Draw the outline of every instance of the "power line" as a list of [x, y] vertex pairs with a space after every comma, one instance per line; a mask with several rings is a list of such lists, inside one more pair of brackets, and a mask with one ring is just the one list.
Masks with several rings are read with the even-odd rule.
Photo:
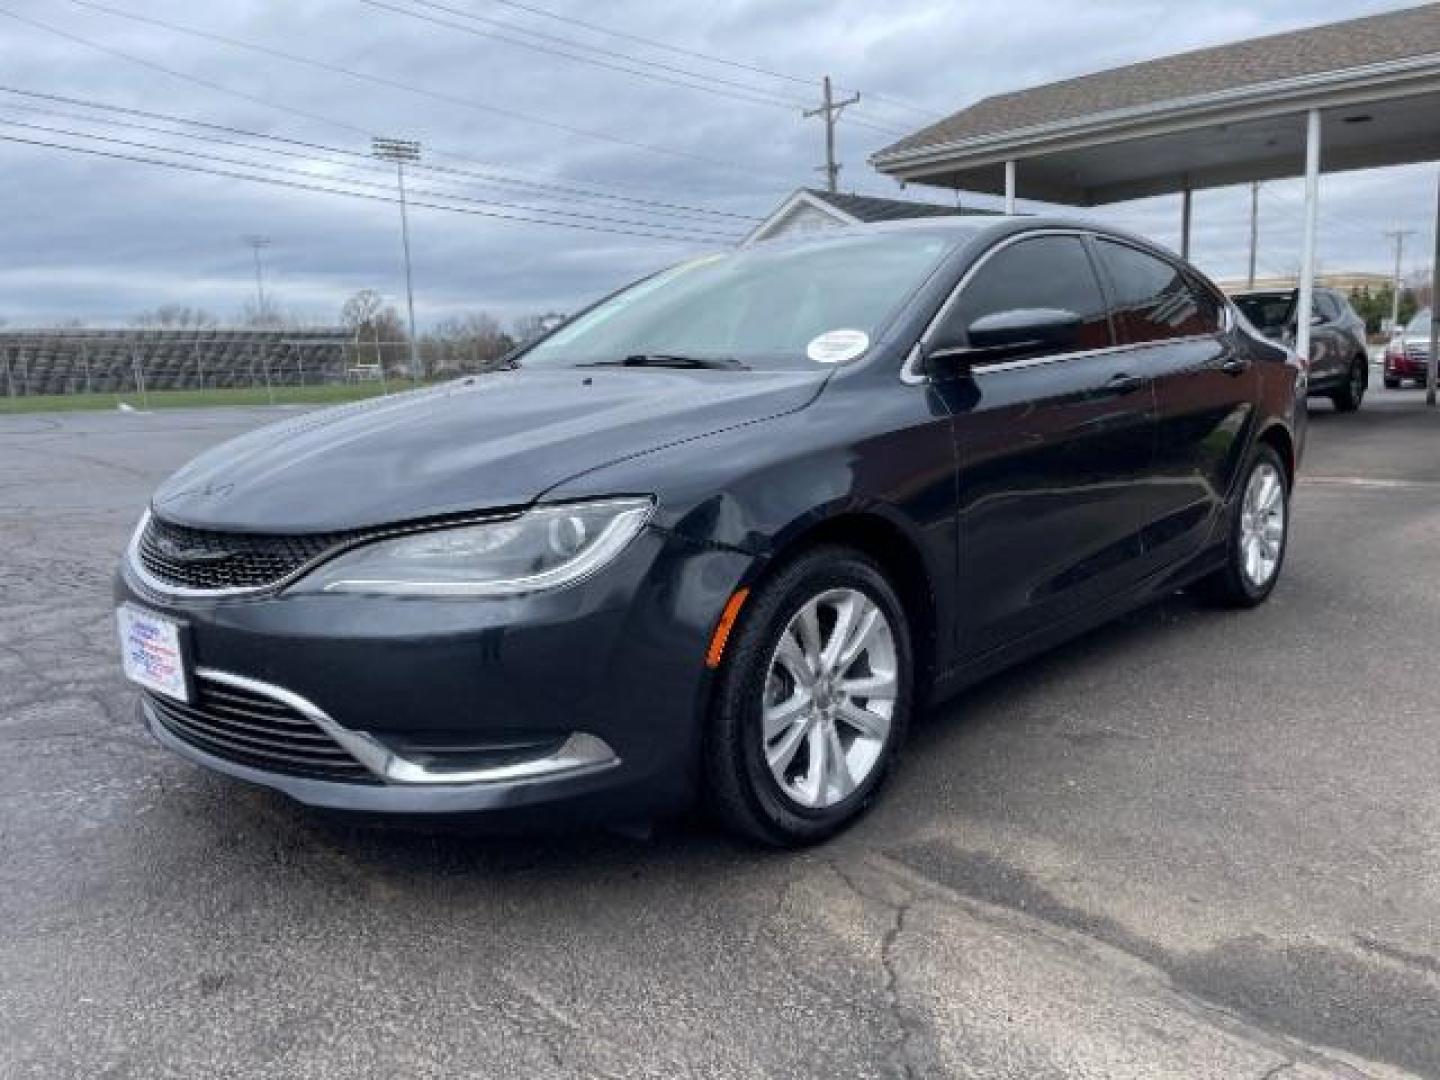
[[[94, 50], [183, 81], [204, 87], [212, 91], [362, 136], [367, 139], [372, 135], [369, 129], [335, 117], [326, 116], [221, 84], [181, 71], [5, 9], [0, 7], [0, 16], [4, 16]], [[437, 149], [433, 151], [437, 156], [454, 161], [490, 168], [488, 163], [451, 150]]]
[[[808, 87], [814, 85], [815, 79], [690, 49], [561, 14], [517, 0], [492, 0], [497, 4], [544, 18], [570, 25], [711, 63], [758, 74]], [[873, 101], [885, 101], [896, 107], [938, 119], [941, 114], [891, 96], [867, 91], [866, 96]], [[838, 88], [842, 93], [853, 88]]]
[[[253, 145], [219, 137], [166, 129], [110, 117], [94, 117], [31, 105], [13, 104], [9, 107], [90, 123], [104, 123], [178, 137], [306, 160], [319, 161], [339, 167], [371, 172], [380, 171], [368, 154], [333, 146], [256, 132], [241, 128], [84, 99], [17, 89], [0, 84], [0, 92], [38, 100], [51, 101], [172, 124], [184, 125], [297, 147], [305, 150], [357, 159], [352, 162], [336, 161], [313, 153], [262, 145]], [[674, 215], [717, 217], [749, 222], [762, 220], [755, 216], [598, 191], [570, 185], [519, 179], [499, 174], [426, 164], [416, 167], [422, 171], [471, 179], [494, 186], [536, 190], [591, 199], [608, 200], [632, 204]]]
[[[111, 7], [88, 0], [69, 0], [71, 4], [121, 18], [283, 60], [473, 110], [560, 130], [572, 135], [614, 143], [647, 152], [688, 159], [727, 169], [741, 169], [734, 163], [682, 150], [643, 143], [582, 128], [420, 87], [380, 75], [359, 71], [326, 61]], [[0, 13], [47, 30], [54, 28], [1, 8]]]
[[[500, 41], [548, 54], [555, 55], [652, 80], [680, 86], [733, 99], [788, 109], [805, 106], [807, 102], [793, 98], [783, 98], [749, 84], [699, 72], [519, 27], [431, 0], [408, 0], [412, 4], [488, 26], [495, 26], [525, 34], [575, 50], [582, 50], [684, 76], [684, 80], [549, 47], [491, 31], [483, 30], [382, 0], [358, 0], [366, 5], [472, 35]], [[903, 130], [859, 120], [855, 124], [891, 134], [906, 134]], [[720, 86], [736, 88], [743, 92], [737, 94]]]
[[[561, 37], [530, 30], [430, 0], [411, 0], [413, 4], [486, 25], [531, 35], [536, 38], [572, 49], [590, 51], [598, 55], [633, 63], [647, 64], [659, 70], [697, 79], [702, 79], [758, 96], [754, 100], [787, 108], [800, 104], [799, 99], [786, 99], [749, 84], [694, 72], [679, 67], [637, 57], [621, 52], [588, 45]], [[485, 31], [455, 23], [379, 0], [358, 0], [365, 4], [470, 33], [550, 54], [673, 83], [675, 80], [611, 64], [589, 57], [561, 51], [500, 33]], [[701, 89], [709, 89], [687, 82], [675, 84]]]
[[[137, 149], [152, 151], [228, 165], [314, 179], [326, 179], [306, 170], [288, 168], [270, 163], [249, 161], [180, 148], [171, 148], [148, 143], [0, 118], [0, 123], [53, 135], [92, 140]], [[430, 189], [411, 189], [415, 194], [473, 204], [581, 220], [660, 230], [672, 230], [671, 226], [657, 223], [605, 216], [476, 198]], [[687, 238], [702, 238], [708, 241], [734, 241], [736, 236], [687, 226], [682, 230]], [[390, 185], [347, 178], [336, 178], [338, 182], [360, 187], [389, 189]]]
[[[789, 109], [804, 106], [805, 102], [789, 98], [780, 98], [730, 79], [718, 79], [714, 76], [688, 71], [674, 66], [637, 58], [607, 49], [595, 50], [607, 56], [619, 56], [633, 63], [639, 63], [688, 76], [688, 79], [679, 79], [656, 72], [633, 68], [571, 52], [565, 52], [515, 37], [510, 37], [462, 23], [456, 23], [451, 20], [388, 3], [384, 0], [359, 0], [363, 4], [431, 24], [474, 36], [506, 43], [564, 58], [594, 65], [652, 81], [685, 88], [749, 103], [753, 105], [769, 105], [776, 108]], [[425, 0], [409, 0], [417, 4], [477, 22], [505, 26], [509, 25], [451, 7]], [[892, 134], [905, 134], [897, 128], [888, 128], [865, 121], [855, 121], [855, 124]], [[593, 50], [593, 46], [580, 45], [552, 35], [536, 35], [558, 42], [564, 42], [572, 48]], [[716, 86], [709, 86], [689, 79], [702, 79], [709, 82], [717, 82], [729, 86], [742, 86], [745, 92], [738, 92]], [[523, 33], [537, 33], [532, 30], [523, 30]], [[73, 4], [83, 0], [72, 0]]]
[[[66, 151], [97, 157], [151, 165], [232, 179], [240, 179], [273, 186], [334, 195], [372, 202], [394, 204], [398, 199], [337, 188], [211, 168], [180, 162], [156, 159], [87, 147], [81, 147], [15, 136], [0, 135], [0, 141]], [[523, 223], [549, 225], [586, 231], [687, 243], [701, 242], [681, 236], [561, 222], [411, 200], [409, 205], [447, 212]]]

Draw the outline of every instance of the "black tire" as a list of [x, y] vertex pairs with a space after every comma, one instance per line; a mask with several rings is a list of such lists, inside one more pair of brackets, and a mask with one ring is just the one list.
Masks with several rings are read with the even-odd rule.
[[[1210, 605], [1227, 608], [1252, 608], [1264, 602], [1272, 592], [1281, 575], [1288, 546], [1290, 515], [1289, 509], [1290, 487], [1288, 473], [1278, 453], [1268, 444], [1261, 443], [1253, 450], [1237, 489], [1226, 544], [1226, 560], [1224, 566], [1192, 585], [1191, 592]], [[1245, 572], [1242, 539], [1244, 501], [1252, 479], [1263, 464], [1275, 469], [1282, 487], [1283, 527], [1277, 562], [1267, 581], [1258, 586]]]
[[[752, 839], [778, 847], [796, 847], [823, 841], [851, 823], [871, 805], [903, 743], [911, 708], [914, 671], [909, 629], [902, 603], [880, 568], [862, 553], [848, 547], [827, 545], [810, 550], [778, 570], [754, 590], [731, 634], [717, 682], [704, 748], [703, 777], [709, 809], [725, 826]], [[888, 620], [895, 649], [896, 691], [887, 739], [868, 774], [845, 799], [823, 808], [804, 807], [785, 793], [765, 761], [762, 716], [771, 661], [781, 637], [800, 608], [825, 591], [839, 588], [854, 589], [877, 606]]]
[[1401, 386], [1401, 380], [1398, 378], [1387, 377], [1383, 378], [1383, 383], [1386, 389], [1399, 389]]
[[1363, 361], [1357, 359], [1352, 361], [1343, 386], [1330, 396], [1338, 412], [1349, 413], [1358, 411], [1363, 400], [1367, 384], [1367, 372]]

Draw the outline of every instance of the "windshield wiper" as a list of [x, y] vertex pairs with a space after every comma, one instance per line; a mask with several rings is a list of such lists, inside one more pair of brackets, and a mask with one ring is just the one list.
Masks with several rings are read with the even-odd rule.
[[601, 361], [589, 366], [661, 367], [709, 369], [747, 370], [748, 366], [730, 357], [701, 357], [677, 354], [655, 353], [631, 354], [618, 361]]

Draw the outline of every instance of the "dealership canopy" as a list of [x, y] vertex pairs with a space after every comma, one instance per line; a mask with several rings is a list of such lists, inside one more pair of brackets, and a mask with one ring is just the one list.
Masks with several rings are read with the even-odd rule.
[[[1307, 311], [1312, 288], [1319, 173], [1440, 160], [1440, 3], [1194, 51], [987, 98], [916, 132], [873, 155], [873, 167], [902, 181], [1005, 195], [1009, 212], [1019, 197], [1083, 207], [1173, 192], [1182, 193], [1182, 250], [1188, 255], [1192, 190], [1297, 175], [1307, 177], [1300, 310]], [[1308, 350], [1309, 326], [1300, 320], [1298, 348]], [[1431, 345], [1430, 401], [1434, 401], [1436, 349]]]

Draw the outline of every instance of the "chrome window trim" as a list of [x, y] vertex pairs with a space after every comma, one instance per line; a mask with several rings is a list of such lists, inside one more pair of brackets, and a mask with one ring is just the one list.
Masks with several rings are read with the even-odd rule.
[[548, 755], [523, 761], [469, 770], [436, 770], [405, 758], [369, 734], [344, 727], [313, 702], [289, 690], [264, 681], [202, 666], [195, 670], [196, 677], [269, 698], [294, 710], [316, 725], [381, 781], [395, 785], [465, 785], [511, 783], [547, 780], [615, 767], [621, 760], [605, 740], [584, 732], [572, 732], [560, 747]]
[[[900, 380], [909, 385], [922, 385], [930, 382], [929, 376], [918, 370], [924, 348], [935, 329], [949, 314], [966, 286], [994, 255], [1020, 242], [1044, 236], [1074, 236], [1082, 239], [1105, 240], [1126, 246], [1155, 258], [1163, 258], [1154, 252], [1118, 236], [1092, 229], [1068, 227], [1045, 227], [1019, 233], [1006, 238], [985, 251], [966, 271], [926, 326], [907, 355], [900, 373]], [[1229, 298], [1215, 291], [1214, 297], [1222, 314], [1221, 325], [1217, 332], [1139, 342], [1116, 343], [1110, 346], [1003, 362], [976, 368], [973, 373], [975, 377], [1050, 365], [1056, 363], [1154, 346], [1211, 339], [1218, 333], [1228, 333], [1235, 326]], [[1183, 269], [1184, 265], [1168, 259], [1161, 259]]]

